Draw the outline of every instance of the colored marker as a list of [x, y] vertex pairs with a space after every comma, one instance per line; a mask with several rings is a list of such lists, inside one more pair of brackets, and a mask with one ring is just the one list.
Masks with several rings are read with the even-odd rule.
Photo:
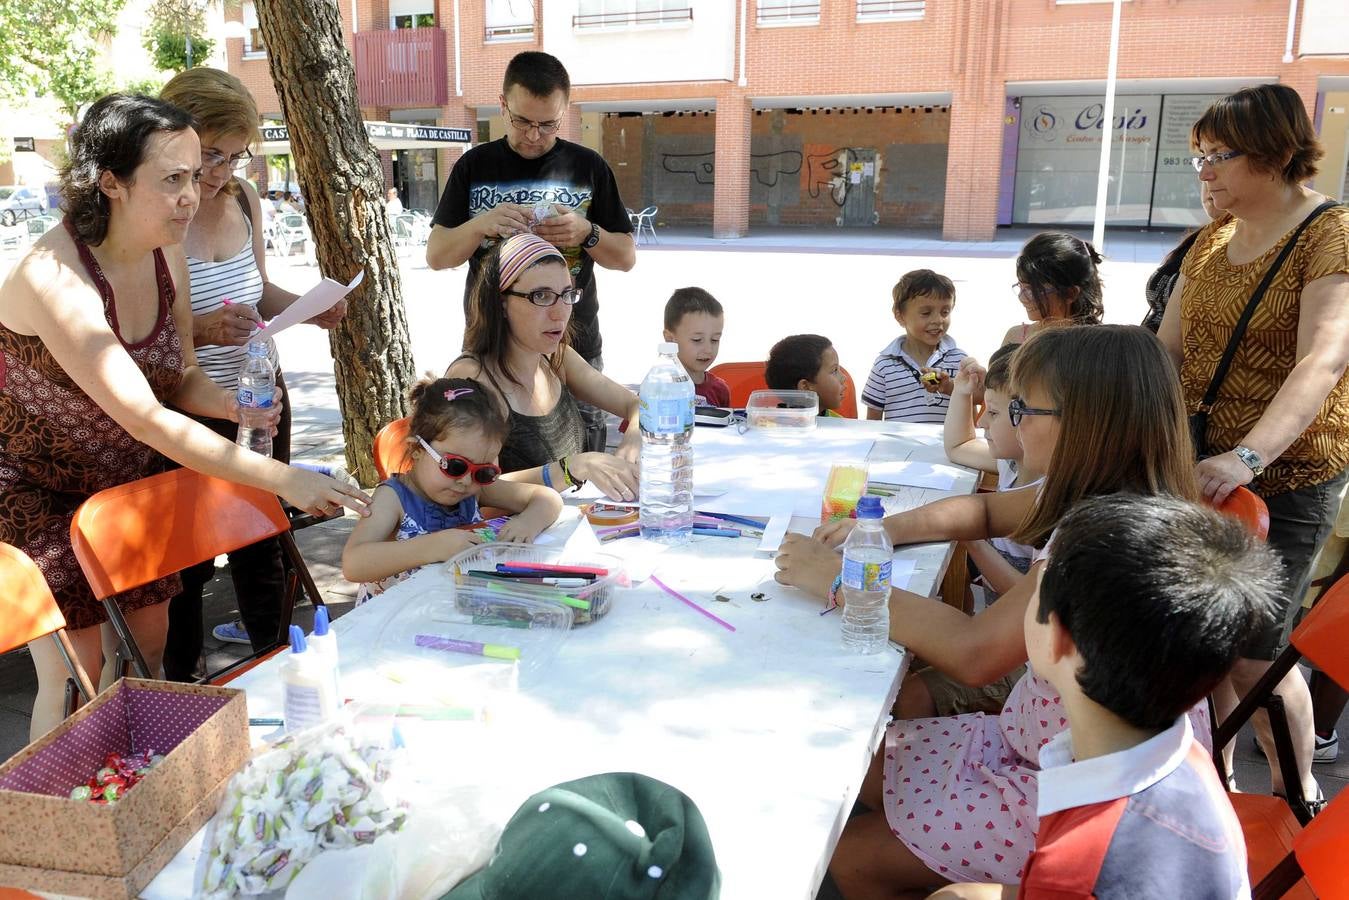
[[762, 530], [767, 526], [764, 522], [745, 517], [728, 514], [704, 511], [697, 511], [697, 515], [705, 516], [724, 521], [748, 526], [757, 529]]
[[699, 527], [695, 527], [691, 530], [694, 535], [739, 538], [741, 534], [740, 530], [734, 529]]
[[250, 727], [280, 727], [284, 725], [284, 720], [280, 718], [249, 718], [248, 723]]
[[500, 571], [534, 570], [566, 575], [604, 577], [610, 573], [607, 569], [596, 567], [563, 565], [528, 562], [508, 562], [498, 564], [496, 568]]
[[[539, 596], [585, 611], [589, 611], [591, 607], [589, 601], [570, 596], [560, 591], [543, 591], [536, 593], [530, 593], [531, 597]], [[490, 590], [500, 593], [505, 593], [514, 597], [520, 596], [510, 591], [509, 587], [504, 583], [496, 581], [488, 581], [485, 586]]]
[[520, 648], [504, 645], [482, 643], [453, 639], [437, 635], [417, 634], [414, 639], [415, 646], [506, 660], [519, 660], [521, 655]]

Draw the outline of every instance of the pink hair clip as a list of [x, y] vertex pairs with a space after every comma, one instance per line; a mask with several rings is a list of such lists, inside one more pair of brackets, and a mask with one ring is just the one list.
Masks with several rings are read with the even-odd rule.
[[459, 389], [453, 389], [447, 390], [444, 394], [445, 399], [451, 402], [463, 396], [473, 393], [473, 389], [467, 388], [463, 388]]

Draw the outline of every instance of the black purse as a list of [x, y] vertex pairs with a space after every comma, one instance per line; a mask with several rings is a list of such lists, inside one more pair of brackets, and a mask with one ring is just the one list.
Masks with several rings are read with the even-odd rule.
[[1206, 440], [1209, 414], [1216, 399], [1221, 385], [1232, 363], [1237, 350], [1256, 308], [1305, 229], [1326, 210], [1339, 205], [1336, 201], [1327, 200], [1312, 211], [1300, 224], [1274, 261], [1253, 293], [1235, 327], [1233, 333], [1197, 410], [1188, 419], [1189, 428], [1197, 460], [1207, 457]]

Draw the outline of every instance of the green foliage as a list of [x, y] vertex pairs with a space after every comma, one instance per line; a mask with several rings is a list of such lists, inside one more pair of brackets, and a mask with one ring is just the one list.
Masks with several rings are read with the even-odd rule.
[[95, 77], [92, 72], [80, 77], [75, 70], [91, 70], [91, 59], [98, 40], [113, 31], [116, 18], [127, 0], [0, 0], [0, 93], [13, 97], [52, 92], [68, 108], [74, 98], [91, 88]]
[[150, 77], [141, 79], [131, 79], [124, 82], [119, 89], [127, 93], [151, 96], [158, 96], [166, 81], [161, 77]]
[[[148, 25], [144, 33], [144, 46], [150, 53], [157, 69], [179, 72], [192, 66], [200, 65], [209, 57], [215, 42], [206, 35], [205, 0], [157, 0], [148, 11]], [[191, 59], [188, 59], [188, 35], [191, 39]]]
[[114, 86], [111, 76], [105, 71], [91, 64], [92, 55], [96, 52], [91, 41], [79, 40], [76, 45], [85, 45], [82, 52], [72, 52], [55, 58], [49, 65], [47, 73], [47, 91], [59, 101], [62, 110], [73, 120], [77, 117], [80, 107], [113, 90]]

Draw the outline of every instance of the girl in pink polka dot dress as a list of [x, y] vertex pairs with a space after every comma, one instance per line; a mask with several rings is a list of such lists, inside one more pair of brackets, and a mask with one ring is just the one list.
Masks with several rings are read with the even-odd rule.
[[[1048, 473], [1041, 487], [945, 500], [886, 520], [895, 544], [997, 535], [1047, 549], [1057, 520], [1082, 498], [1122, 492], [1198, 498], [1184, 407], [1174, 367], [1151, 332], [1130, 325], [1052, 329], [1035, 336], [1018, 350], [1013, 362], [1014, 397], [1008, 412], [1023, 448], [1026, 464]], [[849, 820], [829, 868], [836, 884], [849, 900], [928, 888], [952, 881], [1015, 883], [1034, 845], [1039, 748], [1068, 726], [1058, 693], [1028, 667], [999, 713], [903, 720], [893, 723], [862, 787], [860, 800], [870, 810]], [[970, 686], [991, 683], [1027, 660], [1022, 620], [1048, 549], [1039, 552], [1028, 574], [996, 603], [972, 618], [941, 602], [896, 590], [891, 599], [891, 636], [928, 664]], [[1196, 708], [1195, 733], [1206, 740], [1209, 733], [1206, 711]]]

